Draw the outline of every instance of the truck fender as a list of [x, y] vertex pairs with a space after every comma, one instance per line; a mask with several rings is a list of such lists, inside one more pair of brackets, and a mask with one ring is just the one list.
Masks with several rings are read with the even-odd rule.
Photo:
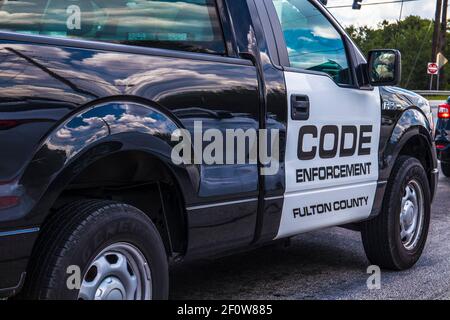
[[[433, 163], [433, 156], [434, 148], [431, 125], [426, 117], [421, 110], [415, 107], [412, 107], [402, 112], [402, 113], [394, 125], [390, 135], [388, 136], [385, 144], [380, 151], [380, 165], [379, 181], [377, 189], [373, 208], [370, 217], [376, 216], [381, 210], [388, 180], [391, 175], [394, 166], [404, 147], [416, 138], [422, 139], [427, 142], [426, 145], [432, 147], [428, 147], [425, 155], [432, 163], [433, 168], [427, 170], [430, 178], [435, 179], [430, 170], [437, 168], [437, 163]], [[433, 193], [435, 188], [435, 181], [430, 181], [430, 185]]]
[[[433, 145], [432, 130], [430, 123], [424, 114], [418, 108], [410, 108], [403, 112], [393, 129], [385, 148], [381, 154], [381, 159], [382, 163], [381, 165], [380, 180], [388, 180], [395, 162], [403, 148], [408, 142], [412, 138], [418, 135], [427, 141], [429, 146]], [[430, 146], [430, 148], [429, 152], [434, 152]]]
[[[118, 152], [131, 150], [146, 152], [156, 157], [168, 166], [180, 183], [189, 183], [198, 173], [198, 169], [181, 166], [175, 166], [171, 161], [171, 151], [175, 142], [170, 141], [173, 131], [182, 127], [180, 123], [167, 111], [155, 104], [146, 103], [133, 99], [122, 98], [118, 100], [103, 101], [89, 105], [71, 116], [58, 126], [46, 137], [29, 163], [19, 181], [24, 191], [19, 212], [28, 212], [27, 221], [39, 225], [59, 195], [70, 182], [74, 178], [91, 164], [100, 159]], [[191, 187], [183, 190], [197, 190]]]

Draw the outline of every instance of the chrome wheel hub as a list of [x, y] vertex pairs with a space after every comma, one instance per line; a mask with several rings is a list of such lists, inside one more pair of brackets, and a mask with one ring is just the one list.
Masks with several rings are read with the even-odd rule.
[[152, 296], [152, 285], [150, 269], [145, 257], [139, 249], [132, 245], [127, 243], [115, 243], [102, 250], [91, 262], [83, 278], [78, 298], [82, 300], [149, 300]]
[[406, 186], [402, 200], [400, 215], [400, 236], [402, 243], [407, 250], [413, 250], [419, 241], [422, 231], [423, 226], [424, 214], [423, 192], [418, 182], [412, 179]]

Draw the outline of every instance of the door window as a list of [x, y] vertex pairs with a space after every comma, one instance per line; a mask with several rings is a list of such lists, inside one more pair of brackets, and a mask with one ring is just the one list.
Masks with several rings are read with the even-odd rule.
[[290, 64], [293, 67], [307, 70], [323, 72], [331, 76], [336, 83], [349, 85], [352, 84], [350, 70], [345, 48], [344, 42], [340, 34], [330, 22], [316, 7], [306, 0], [272, 0], [274, 4], [281, 24], [287, 47]]

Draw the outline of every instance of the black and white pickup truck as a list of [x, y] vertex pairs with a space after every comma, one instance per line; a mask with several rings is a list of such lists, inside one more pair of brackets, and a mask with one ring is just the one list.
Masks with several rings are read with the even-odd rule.
[[426, 99], [396, 87], [400, 76], [400, 53], [394, 50], [376, 50], [369, 53], [368, 62], [337, 22], [318, 0], [45, 0], [25, 1], [1, 0], [0, 11], [0, 296], [40, 299], [164, 299], [168, 297], [170, 263], [226, 254], [321, 228], [340, 225], [359, 231], [370, 263], [398, 271], [413, 266], [422, 254], [428, 232], [431, 202], [436, 189], [438, 175], [431, 109]]

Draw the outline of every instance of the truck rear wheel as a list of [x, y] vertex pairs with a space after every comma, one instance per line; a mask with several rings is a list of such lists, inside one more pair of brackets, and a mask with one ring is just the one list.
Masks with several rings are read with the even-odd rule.
[[412, 157], [400, 156], [394, 168], [392, 176], [388, 182], [381, 213], [377, 217], [362, 224], [362, 238], [366, 254], [371, 263], [387, 269], [402, 270], [412, 267], [420, 258], [426, 242], [430, 220], [431, 204], [430, 188], [424, 168], [418, 160]]
[[29, 299], [98, 300], [143, 300], [168, 298], [168, 264], [164, 246], [156, 227], [148, 217], [139, 210], [128, 205], [108, 201], [91, 200], [71, 203], [54, 215], [44, 226], [34, 252], [28, 276], [22, 296]]
[[446, 177], [450, 177], [450, 163], [447, 163], [441, 162], [441, 168], [443, 173]]

